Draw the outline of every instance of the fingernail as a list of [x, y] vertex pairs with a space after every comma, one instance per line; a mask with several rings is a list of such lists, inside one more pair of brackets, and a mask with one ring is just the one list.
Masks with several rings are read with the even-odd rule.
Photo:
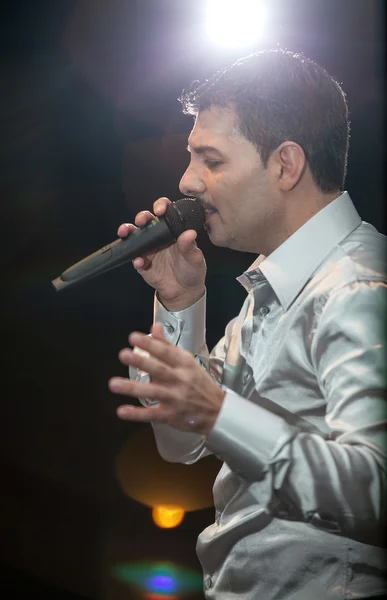
[[130, 405], [125, 405], [127, 406], [121, 406], [117, 408], [117, 415], [121, 417], [124, 417], [130, 414], [132, 411], [134, 407]]
[[127, 359], [132, 357], [133, 353], [133, 351], [132, 350], [128, 348], [125, 348], [121, 350], [119, 354], [121, 358], [125, 358]]
[[130, 341], [131, 345], [134, 345], [135, 342], [140, 340], [142, 336], [142, 334], [138, 332], [132, 332], [129, 336], [129, 343]]
[[118, 378], [113, 378], [109, 381], [109, 385], [110, 389], [115, 391], [120, 390], [123, 388], [124, 381], [122, 379]]

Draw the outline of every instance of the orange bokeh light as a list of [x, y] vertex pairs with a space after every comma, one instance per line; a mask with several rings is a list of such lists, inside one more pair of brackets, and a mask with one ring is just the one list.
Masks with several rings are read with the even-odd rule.
[[184, 509], [178, 506], [170, 505], [158, 505], [153, 508], [152, 513], [152, 517], [156, 525], [161, 528], [171, 528], [176, 527], [181, 524], [184, 518], [185, 513]]

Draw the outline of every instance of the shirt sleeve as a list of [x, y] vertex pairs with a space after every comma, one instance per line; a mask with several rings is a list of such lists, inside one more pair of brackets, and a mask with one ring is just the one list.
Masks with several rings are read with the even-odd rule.
[[279, 498], [297, 518], [329, 530], [370, 544], [384, 537], [385, 515], [387, 448], [386, 436], [385, 358], [383, 325], [386, 305], [386, 287], [383, 283], [361, 281], [344, 287], [321, 301], [316, 312], [316, 321], [310, 349], [311, 359], [320, 388], [326, 400], [326, 422], [330, 431], [329, 439], [314, 433], [303, 431], [277, 414], [228, 390], [218, 419], [207, 440], [207, 446], [243, 478], [252, 481], [266, 480], [270, 483], [271, 499]]
[[[206, 294], [193, 305], [185, 310], [177, 312], [168, 312], [155, 295], [154, 304], [154, 320], [163, 323], [165, 337], [171, 343], [188, 351], [193, 354], [196, 360], [209, 370], [209, 354], [205, 339], [206, 301]], [[152, 422], [156, 442], [159, 453], [166, 460], [170, 462], [178, 462], [190, 464], [212, 453], [205, 445], [202, 435], [189, 432], [183, 432], [165, 424]], [[150, 380], [149, 374], [129, 366], [129, 376], [131, 380], [146, 382]], [[158, 401], [142, 398], [138, 400], [145, 406], [157, 405]], [[135, 347], [134, 351], [148, 356], [148, 353]]]

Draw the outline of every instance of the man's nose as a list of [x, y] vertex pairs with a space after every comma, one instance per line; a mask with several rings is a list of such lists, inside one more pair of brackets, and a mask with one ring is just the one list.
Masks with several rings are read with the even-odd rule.
[[192, 196], [196, 196], [200, 195], [204, 193], [206, 189], [205, 183], [193, 167], [190, 165], [185, 172], [182, 177], [180, 181], [179, 188], [183, 195]]

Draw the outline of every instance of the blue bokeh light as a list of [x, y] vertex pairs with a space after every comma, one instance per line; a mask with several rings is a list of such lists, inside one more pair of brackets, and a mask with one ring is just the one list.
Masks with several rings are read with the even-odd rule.
[[148, 579], [145, 583], [147, 591], [153, 592], [164, 593], [174, 593], [178, 590], [178, 586], [176, 581], [173, 576], [169, 575], [157, 574], [159, 575], [154, 575]]
[[118, 564], [112, 567], [111, 573], [114, 578], [130, 586], [133, 586], [150, 595], [171, 600], [175, 598], [175, 594], [183, 595], [198, 591], [202, 591], [203, 587], [202, 580], [202, 574], [196, 570], [184, 568], [172, 563], [160, 562], [154, 562], [136, 561], [134, 562], [126, 562]]

